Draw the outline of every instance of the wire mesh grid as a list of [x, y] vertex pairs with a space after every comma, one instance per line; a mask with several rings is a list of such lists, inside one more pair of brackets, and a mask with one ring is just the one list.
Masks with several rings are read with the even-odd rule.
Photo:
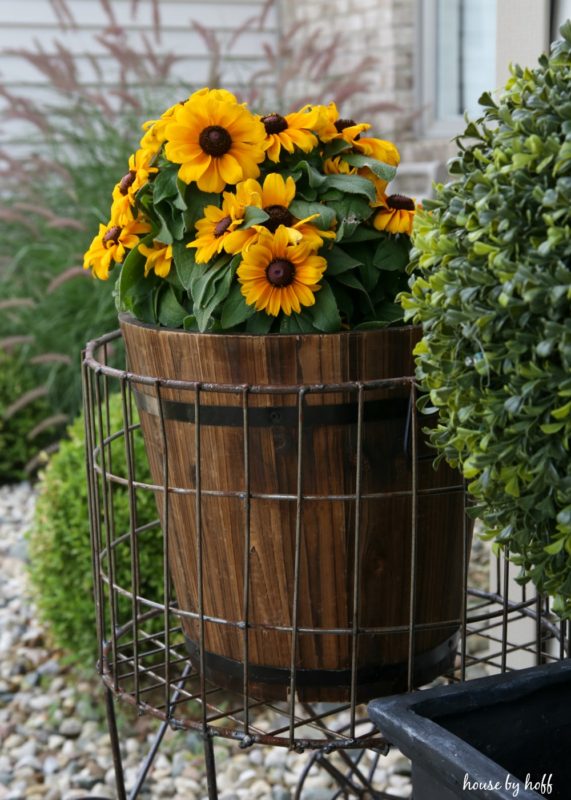
[[[99, 653], [98, 672], [113, 695], [177, 729], [198, 729], [207, 738], [219, 736], [237, 740], [243, 749], [255, 744], [279, 745], [296, 751], [337, 752], [343, 760], [351, 757], [344, 751], [367, 749], [382, 755], [390, 745], [369, 722], [359, 691], [359, 643], [371, 636], [406, 635], [408, 652], [404, 670], [405, 689], [416, 689], [424, 672], [418, 669], [415, 650], [419, 635], [433, 627], [440, 628], [452, 647], [452, 659], [440, 665], [438, 681], [460, 681], [564, 658], [568, 653], [568, 628], [551, 614], [548, 600], [515, 583], [512, 566], [502, 557], [482, 557], [483, 547], [477, 544], [480, 562], [476, 569], [470, 560], [472, 533], [465, 513], [462, 540], [462, 599], [459, 617], [422, 623], [417, 602], [418, 504], [423, 492], [418, 479], [422, 449], [416, 419], [416, 385], [411, 377], [396, 382], [409, 393], [409, 413], [404, 436], [411, 468], [410, 487], [404, 492], [410, 499], [410, 566], [407, 578], [408, 606], [406, 624], [381, 629], [363, 624], [359, 583], [363, 555], [359, 540], [361, 504], [370, 497], [362, 485], [362, 454], [367, 391], [396, 385], [394, 380], [327, 386], [266, 387], [188, 383], [135, 374], [109, 365], [110, 354], [121, 346], [119, 330], [88, 344], [83, 360], [87, 466]], [[273, 626], [291, 642], [285, 699], [261, 698], [252, 689], [250, 649], [256, 623], [252, 621], [251, 504], [256, 495], [247, 481], [253, 452], [249, 451], [252, 395], [294, 394], [297, 447], [296, 492], [287, 495], [273, 494], [270, 498], [295, 505], [295, 544], [290, 625]], [[348, 626], [334, 628], [300, 625], [299, 616], [304, 503], [313, 498], [303, 490], [303, 430], [308, 396], [341, 389], [354, 396], [356, 446], [354, 491], [348, 497], [328, 496], [318, 498], [330, 503], [351, 499], [354, 524], [351, 612]], [[243, 615], [238, 619], [219, 618], [205, 610], [205, 582], [209, 580], [205, 565], [202, 505], [205, 495], [224, 497], [229, 493], [201, 487], [201, 462], [209, 453], [201, 453], [202, 417], [209, 413], [202, 398], [214, 392], [240, 398], [245, 484], [236, 494], [243, 513]], [[305, 701], [298, 685], [300, 640], [307, 635], [345, 637], [349, 642], [349, 674], [344, 701]], [[194, 435], [193, 488], [173, 484], [165, 435], [168, 403], [163, 396], [172, 388], [192, 394], [191, 413], [186, 412]], [[195, 605], [178, 603], [171, 573], [177, 554], [172, 537], [172, 501], [180, 495], [190, 497], [194, 508], [196, 581]], [[142, 433], [134, 400], [141, 402], [141, 387], [146, 387], [155, 399], [159, 428], [163, 439], [162, 482], [144, 476], [134, 454]], [[240, 639], [243, 654], [239, 685], [215, 680], [208, 664], [207, 628], [231, 628]], [[142, 576], [143, 553], [151, 540], [162, 551], [152, 568], [160, 586], [151, 591]], [[156, 518], [141, 523], [141, 496], [157, 498]], [[129, 505], [129, 526], [116, 527], [118, 500]], [[189, 630], [195, 638], [193, 652], [189, 651]], [[118, 417], [113, 416], [112, 403], [120, 405]], [[361, 784], [366, 787], [370, 777], [363, 775]], [[354, 773], [360, 761], [352, 759]]]

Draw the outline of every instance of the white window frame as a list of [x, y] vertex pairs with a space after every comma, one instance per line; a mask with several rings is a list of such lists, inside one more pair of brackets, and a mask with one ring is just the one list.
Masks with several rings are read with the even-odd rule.
[[445, 119], [440, 119], [436, 116], [437, 100], [437, 83], [435, 50], [437, 38], [437, 0], [419, 0], [417, 7], [417, 44], [416, 51], [419, 56], [416, 60], [416, 68], [417, 106], [419, 110], [417, 125], [417, 133], [420, 138], [437, 139], [450, 139], [462, 131], [465, 126], [463, 116], [459, 114]]
[[[548, 49], [552, 36], [552, 27], [556, 12], [556, 0], [498, 0], [496, 15], [496, 87], [502, 87], [509, 76], [509, 63], [517, 63], [527, 66], [534, 66], [540, 54]], [[437, 0], [417, 0], [417, 27], [415, 83], [416, 87], [416, 104], [419, 111], [416, 124], [417, 137], [424, 139], [450, 139], [462, 131], [465, 126], [462, 114], [442, 120], [436, 116], [437, 102], [436, 93], [437, 89], [436, 60], [434, 55], [437, 38]]]
[[[416, 104], [419, 111], [416, 126], [417, 137], [424, 139], [450, 139], [462, 132], [465, 127], [464, 115], [460, 113], [443, 118], [437, 115], [438, 102], [437, 93], [437, 61], [435, 57], [438, 33], [438, 0], [417, 0], [417, 30], [415, 79], [416, 91]], [[497, 7], [505, 0], [497, 0]]]
[[565, 20], [571, 18], [571, 0], [552, 0], [551, 21], [551, 38], [554, 40], [559, 37], [558, 28]]

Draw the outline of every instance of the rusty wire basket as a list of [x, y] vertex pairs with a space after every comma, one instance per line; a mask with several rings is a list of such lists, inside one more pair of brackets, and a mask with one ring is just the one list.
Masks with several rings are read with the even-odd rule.
[[[386, 753], [390, 743], [367, 721], [366, 708], [360, 704], [357, 677], [359, 640], [380, 632], [362, 624], [357, 599], [350, 625], [342, 630], [308, 630], [296, 622], [300, 586], [293, 585], [293, 622], [285, 632], [290, 637], [292, 658], [286, 700], [261, 699], [251, 691], [248, 645], [252, 625], [246, 612], [243, 619], [213, 618], [204, 609], [204, 545], [199, 534], [196, 544], [196, 568], [199, 581], [195, 608], [180, 608], [172, 582], [173, 545], [169, 535], [169, 502], [178, 495], [191, 494], [199, 520], [202, 496], [199, 477], [193, 490], [171, 484], [166, 457], [161, 482], [153, 482], [134, 462], [135, 443], [142, 434], [134, 400], [142, 386], [152, 387], [159, 398], [174, 383], [112, 366], [121, 350], [121, 334], [119, 330], [87, 344], [83, 363], [87, 466], [99, 654], [98, 669], [106, 689], [119, 799], [126, 797], [112, 703], [117, 697], [163, 723], [130, 797], [137, 797], [166, 728], [198, 730], [204, 737], [210, 799], [217, 797], [212, 739], [219, 736], [235, 740], [244, 749], [256, 744], [280, 746], [301, 752], [311, 750], [310, 764], [321, 763], [338, 781], [340, 797], [387, 797], [372, 786], [375, 762], [361, 769], [361, 756], [346, 751]], [[457, 653], [437, 680], [458, 681], [560, 659], [568, 655], [568, 629], [551, 615], [548, 600], [515, 583], [509, 563], [502, 557], [470, 568], [471, 524], [465, 523], [462, 533], [462, 600], [459, 618], [442, 620], [440, 624], [447, 636], [452, 629], [459, 633]], [[300, 637], [309, 633], [348, 636], [352, 650], [350, 688], [347, 699], [339, 702], [306, 702], [296, 690], [296, 663]], [[411, 434], [410, 535], [409, 605], [406, 624], [383, 634], [407, 636], [409, 644], [404, 687], [412, 691], [417, 685], [415, 646], [422, 623], [418, 621], [415, 599], [419, 579], [414, 555], [418, 550], [416, 516], [421, 492], [417, 479], [421, 449], [416, 442], [415, 383], [408, 377]], [[239, 690], [216, 682], [206, 663], [205, 626], [232, 626], [243, 641], [243, 669]], [[140, 573], [140, 552], [151, 539], [163, 554], [154, 567], [162, 578], [160, 590], [145, 594]], [[158, 499], [156, 518], [141, 525], [138, 512], [141, 497], [150, 493]], [[128, 498], [130, 520], [127, 529], [116, 529], [115, 504], [121, 493]], [[246, 610], [252, 605], [246, 525], [243, 593]], [[109, 401], [114, 393], [120, 395], [121, 424], [112, 424]], [[191, 659], [186, 632], [190, 621], [197, 633], [196, 651]], [[199, 406], [197, 385], [177, 381], [176, 391], [190, 390]], [[222, 389], [243, 398], [253, 387], [238, 385]], [[299, 581], [300, 525], [295, 545], [295, 581]], [[353, 585], [358, 587], [359, 547], [354, 547]], [[370, 386], [363, 382], [342, 388], [356, 391], [360, 399]], [[192, 421], [197, 441], [201, 440], [199, 407]], [[363, 410], [356, 419], [357, 442], [362, 438]], [[244, 441], [248, 441], [248, 409], [243, 415]], [[308, 388], [296, 387], [298, 409]], [[202, 385], [200, 394], [222, 390], [220, 386]], [[118, 447], [123, 452], [124, 468], [116, 469]], [[251, 498], [247, 490], [240, 497], [247, 511]], [[298, 511], [304, 498], [302, 491], [294, 500]], [[304, 771], [295, 797], [302, 797]], [[326, 387], [311, 387], [312, 392], [326, 391]], [[330, 763], [329, 754], [336, 753], [337, 762]]]

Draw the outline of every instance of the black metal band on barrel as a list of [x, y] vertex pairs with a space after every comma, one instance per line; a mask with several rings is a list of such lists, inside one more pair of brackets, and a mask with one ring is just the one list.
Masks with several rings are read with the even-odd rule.
[[[385, 664], [377, 663], [357, 668], [357, 691], [375, 695], [391, 694], [407, 691], [407, 662]], [[435, 671], [443, 672], [454, 664], [460, 634], [458, 630], [452, 629], [444, 641], [429, 650], [416, 654], [414, 658], [414, 675], [415, 685], [421, 685], [430, 680]], [[323, 689], [334, 687], [349, 692], [351, 685], [351, 669], [296, 669], [296, 684], [299, 690], [315, 687]], [[242, 692], [244, 663], [215, 653], [205, 651], [206, 678], [218, 685], [220, 676], [233, 691]], [[267, 692], [271, 692], [271, 687], [288, 687], [290, 680], [290, 672], [288, 668], [257, 665], [249, 662], [248, 669], [249, 681], [253, 684], [262, 684]], [[192, 663], [198, 669], [200, 651], [198, 643], [185, 634], [185, 644]], [[279, 690], [275, 697], [280, 697]]]
[[[303, 425], [309, 427], [339, 425], [356, 425], [358, 418], [358, 402], [339, 404], [304, 406], [303, 415]], [[193, 402], [188, 403], [161, 398], [160, 405], [157, 398], [133, 388], [138, 410], [154, 416], [162, 415], [165, 420], [180, 422], [195, 423], [195, 406]], [[248, 425], [256, 427], [274, 427], [283, 426], [294, 429], [297, 425], [298, 411], [296, 404], [291, 406], [248, 407]], [[363, 417], [365, 422], [379, 421], [390, 419], [405, 419], [408, 412], [408, 399], [394, 398], [364, 402]], [[200, 424], [204, 426], [217, 426], [244, 427], [243, 406], [220, 406], [200, 405]]]

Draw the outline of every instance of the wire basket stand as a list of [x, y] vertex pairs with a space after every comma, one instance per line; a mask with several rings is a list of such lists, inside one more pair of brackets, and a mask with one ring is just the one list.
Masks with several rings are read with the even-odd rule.
[[[174, 382], [135, 374], [112, 365], [121, 360], [122, 342], [119, 330], [88, 343], [82, 360], [86, 433], [86, 458], [98, 648], [97, 669], [105, 687], [106, 705], [119, 800], [134, 800], [141, 792], [167, 729], [197, 731], [203, 739], [209, 800], [218, 800], [213, 741], [217, 736], [232, 740], [243, 750], [262, 744], [310, 754], [295, 791], [295, 800], [303, 800], [304, 783], [313, 764], [329, 772], [333, 783], [332, 798], [390, 798], [390, 794], [375, 787], [375, 770], [391, 745], [367, 719], [366, 707], [358, 702], [355, 652], [359, 638], [371, 632], [360, 624], [357, 600], [351, 628], [332, 633], [350, 635], [353, 649], [351, 687], [346, 703], [301, 702], [297, 694], [295, 661], [299, 637], [308, 632], [297, 625], [294, 607], [291, 627], [292, 659], [288, 700], [259, 700], [249, 690], [249, 617], [241, 620], [212, 619], [205, 613], [199, 585], [198, 608], [192, 612], [178, 607], [169, 571], [169, 502], [175, 495], [190, 491], [170, 484], [166, 458], [163, 484], [153, 483], [136, 465], [135, 450], [142, 436], [134, 405], [138, 387], [154, 386], [162, 414], [161, 392]], [[455, 624], [460, 632], [456, 660], [439, 680], [454, 682], [561, 659], [569, 655], [569, 629], [551, 614], [548, 599], [516, 584], [508, 561], [490, 556], [489, 568], [470, 570], [470, 535], [466, 524], [463, 533], [463, 600], [461, 617], [446, 624]], [[210, 682], [205, 667], [204, 632], [205, 624], [234, 625], [243, 637], [245, 658], [241, 690], [236, 692]], [[161, 721], [156, 737], [129, 793], [126, 789], [114, 705], [118, 699]], [[416, 436], [416, 386], [412, 377], [403, 380], [410, 391], [412, 480], [410, 491], [412, 514], [410, 536], [414, 555], [418, 488], [415, 478], [419, 452]], [[414, 663], [415, 636], [420, 625], [416, 619], [414, 597], [417, 580], [413, 556], [410, 577], [410, 615], [405, 631], [410, 643], [406, 679], [407, 690], [415, 690]], [[155, 568], [162, 576], [160, 591], [147, 589], [141, 576], [141, 554], [150, 541], [163, 553]], [[176, 387], [194, 392], [196, 408], [193, 422], [199, 444], [201, 432], [199, 392], [222, 391], [243, 396], [257, 387], [181, 385]], [[191, 619], [199, 629], [198, 657], [191, 663], [181, 622]], [[142, 497], [163, 497], [162, 514], [149, 521], [140, 521]], [[363, 395], [368, 386], [356, 383], [347, 387], [358, 395], [357, 442], [362, 441]], [[127, 497], [130, 517], [127, 527], [116, 526], [116, 504]], [[246, 404], [243, 418], [245, 457], [248, 461], [248, 410]], [[246, 529], [244, 598], [250, 595]], [[198, 514], [202, 498], [199, 474], [194, 495]], [[200, 535], [196, 554], [199, 577], [203, 571]], [[307, 387], [296, 387], [298, 410], [302, 406]], [[359, 556], [355, 547], [354, 586], [358, 586]], [[120, 404], [119, 423], [112, 412], [112, 402]], [[247, 511], [251, 496], [246, 490], [241, 498]], [[296, 578], [299, 574], [299, 537], [296, 546]], [[298, 509], [304, 498], [301, 490], [295, 499]], [[326, 388], [310, 387], [314, 393]]]

